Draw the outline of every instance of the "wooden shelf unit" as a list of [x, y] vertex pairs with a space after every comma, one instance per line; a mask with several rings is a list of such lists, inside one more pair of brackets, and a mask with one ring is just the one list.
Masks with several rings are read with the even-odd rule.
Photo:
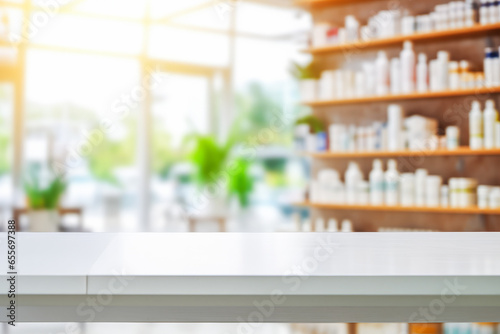
[[401, 35], [388, 38], [384, 38], [367, 41], [360, 41], [358, 42], [324, 46], [306, 49], [305, 52], [317, 55], [328, 53], [348, 52], [352, 50], [358, 50], [389, 46], [401, 44], [405, 41], [409, 40], [414, 42], [436, 40], [455, 37], [464, 37], [472, 35], [483, 35], [500, 30], [500, 23], [483, 25], [477, 24], [473, 26], [460, 28], [422, 33], [418, 33], [410, 35]]
[[[440, 128], [452, 125], [459, 127], [462, 144], [466, 145], [464, 134], [469, 132], [467, 116], [470, 108], [462, 103], [474, 99], [478, 99], [483, 107], [485, 99], [493, 99], [496, 105], [500, 106], [500, 87], [480, 88], [378, 96], [354, 97], [339, 99], [303, 101], [302, 105], [311, 107], [312, 113], [325, 123], [356, 124], [380, 120], [384, 112], [384, 106], [390, 103], [401, 103], [409, 115], [417, 114], [438, 119]], [[497, 47], [500, 30], [500, 23], [484, 25], [477, 24], [468, 27], [393, 37], [359, 42], [308, 48], [304, 51], [311, 54], [318, 65], [320, 71], [355, 67], [366, 58], [361, 57], [385, 49], [391, 57], [397, 56], [398, 50], [406, 39], [415, 42], [416, 52], [434, 56], [439, 50], [449, 51], [453, 60], [469, 60], [472, 70], [481, 70], [484, 58], [483, 50], [486, 37], [493, 37], [493, 47]], [[427, 229], [436, 227], [443, 231], [500, 231], [500, 209], [429, 207], [338, 205], [303, 202], [295, 205], [311, 209], [311, 221], [319, 217], [326, 219], [333, 216], [350, 218], [354, 224], [354, 230], [365, 231], [375, 231], [381, 227], [405, 227]], [[445, 180], [456, 176], [477, 178], [480, 184], [498, 185], [498, 177], [494, 167], [500, 163], [500, 149], [472, 150], [467, 147], [460, 147], [456, 150], [410, 151], [330, 152], [305, 152], [300, 154], [311, 159], [311, 175], [315, 175], [320, 169], [329, 168], [343, 172], [349, 159], [355, 159], [366, 177], [372, 168], [371, 159], [380, 158], [384, 159], [393, 158], [400, 160], [401, 172], [412, 172], [418, 168], [426, 168], [430, 175], [441, 175]], [[310, 11], [314, 22], [333, 22], [341, 26], [345, 15], [354, 15], [364, 21], [374, 13], [387, 9], [387, 2], [372, 0], [296, 0], [296, 4]], [[436, 0], [429, 3], [408, 2], [401, 6], [414, 14], [430, 13], [440, 2]], [[360, 57], [344, 57], [350, 52], [360, 53]], [[440, 214], [439, 219], [430, 221], [429, 216]], [[399, 211], [400, 218], [392, 218]], [[420, 159], [427, 156], [433, 159]], [[460, 108], [455, 107], [460, 103]]]
[[294, 203], [294, 206], [302, 207], [306, 207], [318, 209], [333, 210], [365, 211], [403, 212], [410, 212], [433, 213], [458, 214], [469, 214], [473, 215], [477, 214], [492, 215], [500, 215], [500, 209], [490, 209], [488, 208], [484, 209], [476, 207], [466, 207], [462, 208], [450, 207], [428, 207], [406, 206], [383, 206], [361, 205], [332, 204], [305, 202], [300, 203]]
[[444, 98], [462, 96], [496, 94], [500, 93], [500, 87], [486, 87], [482, 88], [465, 89], [449, 91], [451, 90], [433, 92], [402, 94], [395, 95], [373, 96], [361, 97], [342, 99], [325, 100], [307, 101], [303, 101], [301, 104], [312, 107], [320, 107], [337, 105], [356, 104], [380, 102], [385, 102], [409, 100]]
[[443, 156], [487, 156], [500, 155], [500, 148], [473, 150], [465, 146], [464, 147], [460, 147], [454, 150], [443, 149], [433, 150], [423, 150], [413, 151], [409, 150], [393, 151], [361, 151], [347, 152], [343, 151], [335, 152], [330, 151], [324, 152], [314, 152], [302, 153], [304, 155], [319, 159], [351, 158], [368, 158], [391, 157], [399, 157], [428, 156], [438, 157]]

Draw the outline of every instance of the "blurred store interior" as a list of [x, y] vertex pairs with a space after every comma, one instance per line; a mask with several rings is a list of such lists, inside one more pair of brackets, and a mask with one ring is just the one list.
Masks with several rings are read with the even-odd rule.
[[[292, 154], [291, 128], [295, 119], [305, 108], [298, 105], [297, 85], [289, 71], [293, 61], [306, 61], [310, 56], [299, 53], [311, 24], [310, 14], [287, 1], [134, 1], [56, 1], [1, 1], [0, 50], [0, 214], [3, 220], [13, 215], [13, 210], [29, 207], [26, 185], [28, 179], [37, 178], [44, 182], [54, 174], [64, 176], [65, 187], [58, 204], [70, 212], [60, 217], [63, 228], [95, 232], [112, 231], [161, 231], [180, 232], [189, 230], [188, 216], [194, 211], [203, 214], [213, 200], [204, 197], [195, 204], [188, 203], [195, 193], [220, 178], [221, 166], [235, 162], [245, 169], [226, 183], [232, 183], [232, 192], [222, 183], [216, 197], [230, 204], [223, 214], [227, 231], [274, 231], [287, 221], [293, 196], [299, 196], [306, 180], [307, 166]], [[198, 231], [218, 231], [218, 222], [195, 223]], [[29, 216], [20, 212], [20, 224], [29, 229]], [[200, 163], [207, 168], [205, 177], [196, 174]], [[213, 161], [196, 156], [197, 149], [206, 153]]]

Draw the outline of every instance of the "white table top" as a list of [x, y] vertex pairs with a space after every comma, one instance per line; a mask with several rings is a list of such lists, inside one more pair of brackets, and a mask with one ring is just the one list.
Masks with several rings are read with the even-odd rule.
[[[76, 296], [96, 295], [109, 288], [110, 282], [120, 278], [125, 282], [124, 286], [112, 292], [114, 296], [192, 296], [196, 298], [217, 297], [266, 296], [277, 290], [288, 296], [311, 297], [332, 297], [361, 296], [366, 297], [439, 296], [447, 285], [457, 279], [464, 288], [460, 296], [496, 298], [492, 301], [500, 307], [500, 233], [306, 233], [240, 234], [225, 233], [123, 234], [19, 233], [17, 237], [18, 249], [18, 294], [22, 296]], [[3, 274], [0, 284], [0, 288], [7, 292], [7, 283]], [[0, 257], [0, 264], [7, 272], [6, 255]], [[6, 236], [1, 234], [0, 243], [6, 245]], [[112, 321], [116, 318], [103, 317], [102, 321]]]
[[[268, 276], [283, 275], [285, 271], [300, 263], [302, 258], [313, 257], [315, 249], [328, 247], [332, 252], [322, 261], [314, 272], [314, 276], [376, 276], [389, 275], [394, 276], [407, 275], [411, 276], [430, 275], [500, 275], [500, 233], [273, 233], [244, 234], [222, 233], [174, 233], [170, 234], [148, 233], [126, 233], [120, 234], [98, 233], [18, 233], [19, 263], [19, 275], [95, 276], [112, 274], [116, 269], [131, 275], [150, 276]], [[5, 244], [6, 236], [1, 234], [0, 243]], [[5, 256], [1, 260], [0, 265], [5, 265]]]

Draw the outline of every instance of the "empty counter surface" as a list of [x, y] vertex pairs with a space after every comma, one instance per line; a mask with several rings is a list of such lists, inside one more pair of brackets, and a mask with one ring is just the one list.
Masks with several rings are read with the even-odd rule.
[[[275, 233], [271, 234], [195, 233], [133, 233], [129, 234], [85, 233], [17, 233], [17, 283], [16, 290], [17, 322], [45, 322], [308, 322], [477, 322], [498, 321], [500, 313], [500, 233]], [[3, 306], [7, 306], [8, 273], [6, 253], [0, 260], [0, 265], [5, 268], [0, 285], [4, 292], [0, 298]], [[0, 242], [6, 246], [7, 236], [1, 235]], [[1, 320], [8, 320], [4, 311]]]

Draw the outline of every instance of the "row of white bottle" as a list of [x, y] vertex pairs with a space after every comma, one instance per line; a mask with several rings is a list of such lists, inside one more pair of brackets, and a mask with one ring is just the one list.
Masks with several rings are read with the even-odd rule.
[[[410, 15], [407, 10], [384, 10], [377, 13], [368, 19], [366, 25], [362, 26], [358, 19], [352, 15], [345, 16], [344, 27], [334, 26], [327, 22], [322, 22], [318, 23], [314, 26], [311, 40], [313, 47], [321, 47], [327, 45], [336, 45], [361, 41], [368, 41], [383, 38], [388, 38], [399, 35], [411, 35], [417, 33], [424, 33], [434, 31], [460, 28], [473, 26], [476, 22], [475, 8], [473, 0], [468, 0], [464, 2], [460, 1], [453, 1], [447, 4], [441, 4], [436, 6], [434, 11], [428, 14], [418, 15]], [[500, 11], [496, 11], [497, 5], [488, 7], [487, 13], [483, 14], [484, 9], [481, 5], [481, 23], [484, 24], [498, 22], [496, 18], [500, 18]]]
[[[328, 136], [321, 134], [320, 138], [314, 134], [310, 145], [303, 145], [302, 150], [311, 151], [324, 151], [328, 148], [331, 152], [382, 151], [397, 151], [402, 150], [423, 151], [441, 149], [457, 149], [460, 145], [460, 129], [456, 126], [446, 126], [445, 136], [438, 136], [438, 119], [415, 115], [406, 118], [402, 106], [392, 103], [388, 108], [386, 122], [379, 121], [367, 126], [358, 126], [335, 123], [330, 125], [328, 129]], [[486, 100], [483, 112], [480, 102], [476, 100], [472, 102], [469, 114], [469, 147], [474, 150], [500, 148], [500, 119], [493, 100]], [[301, 125], [306, 133], [309, 131], [307, 125]]]
[[[418, 54], [418, 60], [411, 42], [405, 41], [399, 58], [395, 58], [391, 59], [389, 74], [386, 69], [387, 57], [383, 52], [380, 51], [376, 62], [377, 76], [385, 77], [390, 76], [390, 94], [405, 94], [417, 92], [423, 93], [429, 91], [433, 92], [437, 91], [481, 88], [485, 86], [483, 72], [471, 72], [469, 62], [465, 60], [457, 61], [450, 60], [450, 54], [446, 51], [437, 51], [437, 58], [427, 62], [427, 56], [423, 53]], [[380, 91], [387, 91], [387, 87], [383, 88], [378, 88], [377, 95], [383, 95]], [[380, 80], [377, 85], [383, 84], [385, 80]]]
[[351, 205], [365, 205], [369, 204], [374, 205], [397, 205], [399, 201], [398, 199], [399, 173], [397, 169], [397, 164], [395, 160], [389, 160], [388, 166], [388, 170], [384, 172], [382, 168], [382, 161], [377, 159], [374, 162], [369, 182], [365, 181], [363, 174], [356, 162], [350, 162], [345, 174], [345, 185], [340, 179], [339, 174], [336, 170], [330, 169], [325, 169], [319, 172], [317, 180], [312, 180], [310, 190], [310, 201], [316, 203], [346, 204]]
[[500, 333], [500, 328], [498, 323], [445, 323], [443, 326], [443, 333], [446, 334], [496, 334]]
[[306, 324], [291, 324], [291, 334], [349, 334], [348, 325], [345, 323], [329, 323], [323, 324], [311, 323]]
[[399, 233], [404, 232], [438, 232], [438, 231], [430, 229], [420, 229], [414, 228], [394, 227], [379, 227], [377, 231], [380, 232], [386, 233], [389, 232], [395, 232]]
[[348, 125], [344, 124], [334, 123], [329, 126], [329, 150], [333, 152], [378, 151], [387, 149], [387, 125], [381, 122], [375, 122], [368, 126], [357, 126], [353, 124]]
[[500, 124], [498, 116], [498, 112], [495, 107], [495, 104], [493, 100], [486, 100], [484, 112], [481, 109], [480, 102], [476, 100], [472, 102], [471, 110], [469, 114], [469, 145], [471, 149], [487, 149], [500, 148]]
[[[411, 42], [406, 40], [399, 57], [392, 58], [390, 62], [385, 51], [379, 51], [376, 59], [372, 62], [363, 62], [361, 70], [340, 69], [323, 71], [318, 81], [311, 79], [304, 81], [311, 88], [307, 90], [302, 89], [302, 99], [306, 101], [317, 100], [330, 100], [372, 96], [379, 96], [405, 94], [420, 92], [482, 88], [485, 84], [484, 74], [480, 72], [470, 72], [470, 66], [468, 61], [450, 61], [450, 54], [446, 51], [439, 51], [436, 58], [427, 63], [427, 56], [423, 53], [418, 54], [418, 62]], [[500, 78], [500, 70], [493, 69], [490, 73], [497, 73]], [[484, 66], [489, 66], [490, 62], [489, 57]], [[313, 87], [316, 83], [318, 87]]]
[[330, 218], [326, 220], [322, 217], [317, 217], [314, 222], [311, 222], [311, 219], [307, 218], [303, 220], [302, 219], [299, 213], [293, 213], [292, 218], [294, 231], [299, 232], [353, 232], [353, 226], [352, 222], [348, 219], [342, 220], [340, 226], [338, 220], [334, 218]]
[[479, 185], [477, 188], [477, 203], [479, 208], [484, 209], [490, 208], [491, 209], [496, 209], [500, 208], [500, 187], [496, 186], [484, 185]]
[[497, 0], [480, 0], [479, 15], [479, 21], [481, 25], [490, 24], [494, 24], [500, 21], [500, 6]]
[[442, 176], [435, 175], [429, 175], [427, 170], [421, 168], [412, 173], [399, 173], [397, 166], [397, 162], [391, 158], [388, 162], [388, 169], [384, 171], [382, 161], [376, 158], [373, 162], [373, 167], [369, 175], [368, 182], [364, 180], [364, 176], [357, 163], [350, 162], [344, 176], [345, 184], [340, 180], [338, 171], [331, 169], [326, 169], [319, 171], [317, 180], [311, 181], [310, 194], [310, 201], [314, 203], [360, 205], [387, 206], [450, 207], [470, 207], [475, 206], [479, 203], [480, 207], [487, 208], [500, 208], [500, 187], [483, 186], [478, 189], [478, 181], [471, 178], [450, 178], [448, 185], [443, 184]]
[[441, 147], [440, 139], [437, 135], [438, 129], [438, 119], [415, 115], [406, 118], [403, 108], [400, 105], [392, 104], [388, 106], [387, 117], [387, 122], [374, 122], [371, 126], [365, 127], [357, 127], [353, 125], [333, 124], [329, 125], [329, 145], [330, 151], [347, 151], [351, 152], [358, 151], [369, 151], [384, 150], [395, 151], [407, 149], [412, 150], [428, 150], [447, 147], [454, 148], [451, 139], [455, 139], [456, 147], [458, 145], [457, 131], [449, 131], [450, 145], [448, 145], [446, 141], [444, 147]]
[[[500, 327], [498, 323], [443, 323], [443, 334], [496, 334], [500, 333]], [[348, 328], [347, 324], [341, 323], [336, 323], [334, 324], [290, 324], [291, 328], [292, 334], [348, 334]], [[357, 325], [357, 333], [362, 334], [367, 334], [382, 333], [386, 334], [391, 333], [397, 333], [401, 334], [414, 333], [409, 329], [409, 325], [406, 323], [361, 323]], [[426, 332], [427, 333], [431, 334], [439, 332], [432, 330], [432, 326], [429, 325]]]
[[423, 19], [425, 22], [430, 21], [432, 25], [433, 30], [445, 30], [473, 26], [476, 20], [474, 0], [468, 0], [464, 2], [460, 1], [454, 1], [444, 4], [436, 5], [434, 11], [430, 13], [428, 19]]

